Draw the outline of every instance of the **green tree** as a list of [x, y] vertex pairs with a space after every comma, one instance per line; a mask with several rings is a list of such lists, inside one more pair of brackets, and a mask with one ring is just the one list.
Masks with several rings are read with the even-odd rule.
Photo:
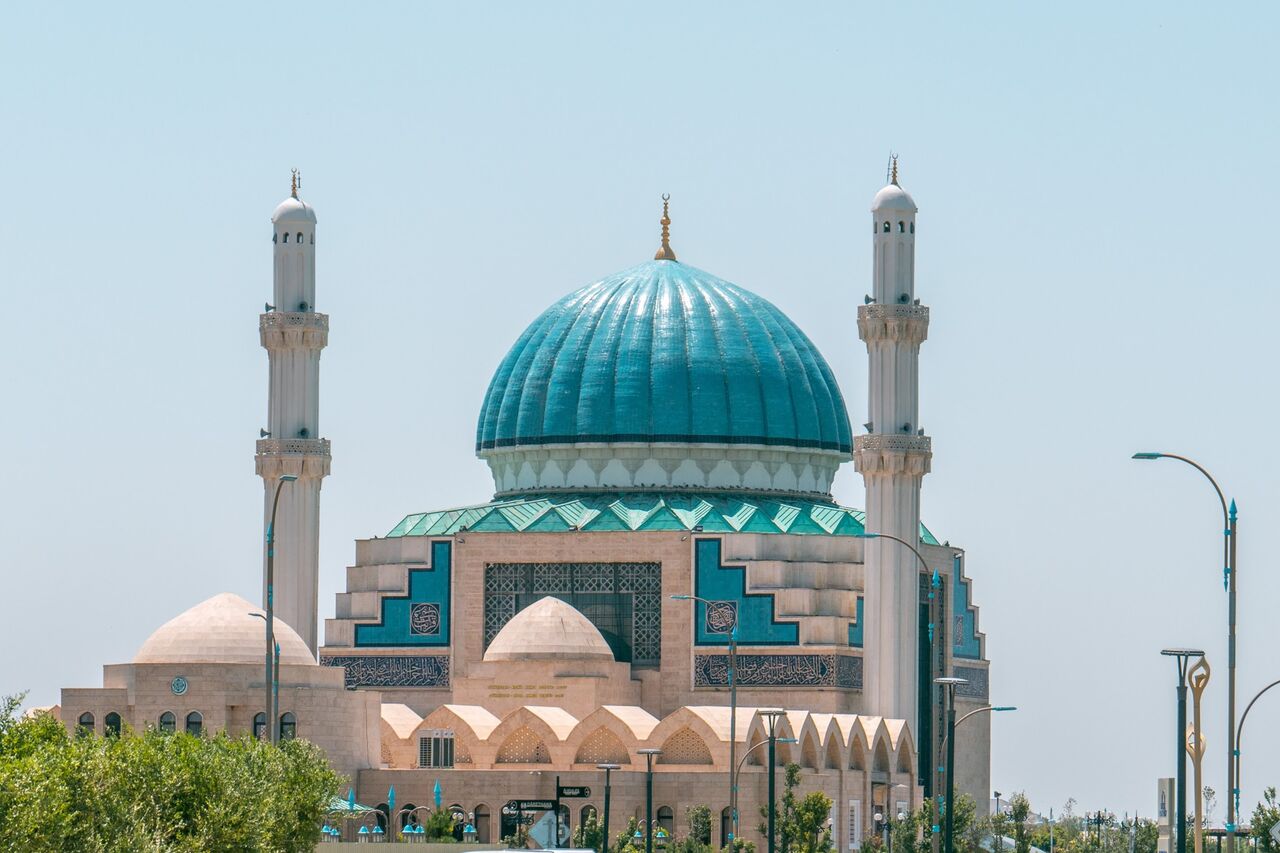
[[1251, 818], [1250, 825], [1251, 833], [1256, 845], [1256, 850], [1260, 853], [1280, 853], [1280, 848], [1270, 836], [1270, 830], [1280, 819], [1280, 804], [1277, 800], [1277, 789], [1273, 786], [1265, 788], [1263, 800], [1256, 805]]
[[572, 840], [572, 846], [576, 848], [585, 848], [608, 853], [601, 848], [604, 842], [603, 833], [603, 827], [596, 813], [592, 810], [578, 825], [573, 831]]
[[149, 731], [141, 735], [126, 731], [119, 737], [69, 737], [63, 725], [46, 713], [17, 718], [21, 697], [8, 697], [0, 706], [0, 851], [182, 851], [215, 850], [312, 851], [318, 840], [321, 822], [340, 781], [318, 748], [299, 739], [275, 747], [250, 738], [205, 737]]
[[451, 812], [442, 808], [436, 808], [429, 813], [427, 818], [420, 823], [428, 842], [443, 842], [447, 843], [455, 841], [454, 832], [456, 822]]
[[613, 850], [617, 853], [624, 853], [633, 849], [632, 842], [635, 835], [639, 830], [639, 820], [633, 816], [628, 818], [627, 826], [615, 836]]
[[686, 818], [689, 828], [689, 838], [703, 846], [709, 848], [711, 844], [712, 823], [711, 818], [711, 809], [706, 805], [694, 805], [687, 808], [686, 813]]
[[1012, 832], [1016, 853], [1029, 853], [1031, 845], [1029, 829], [1027, 825], [1031, 810], [1030, 802], [1023, 792], [1016, 792], [1010, 802], [1009, 822], [1012, 828]]

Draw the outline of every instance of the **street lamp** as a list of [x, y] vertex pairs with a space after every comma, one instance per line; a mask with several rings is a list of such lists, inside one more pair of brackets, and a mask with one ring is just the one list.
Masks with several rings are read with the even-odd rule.
[[605, 771], [605, 780], [603, 810], [603, 844], [601, 853], [609, 853], [610, 847], [609, 826], [611, 788], [611, 771], [620, 769], [621, 765], [614, 763], [597, 763], [597, 768]]
[[1150, 460], [1165, 458], [1178, 460], [1195, 468], [1211, 483], [1220, 502], [1223, 516], [1224, 554], [1223, 582], [1229, 597], [1228, 609], [1228, 688], [1227, 731], [1226, 741], [1228, 789], [1226, 829], [1227, 833], [1227, 853], [1235, 853], [1235, 820], [1239, 807], [1239, 779], [1235, 769], [1238, 743], [1235, 735], [1236, 717], [1236, 657], [1237, 563], [1237, 511], [1234, 499], [1228, 504], [1219, 485], [1204, 467], [1189, 458], [1173, 454], [1154, 452], [1140, 452], [1133, 455], [1133, 459]]
[[778, 718], [785, 714], [785, 709], [764, 709], [758, 711], [759, 716], [767, 720], [768, 742], [768, 792], [767, 849], [768, 853], [775, 853], [776, 793], [776, 727]]
[[[733, 783], [736, 791], [738, 785], [738, 778], [742, 769], [751, 753], [760, 748], [768, 745], [770, 741], [764, 740], [747, 749], [742, 756], [733, 772]], [[776, 738], [776, 743], [787, 744], [795, 744], [799, 742], [796, 738]], [[733, 814], [733, 832], [735, 839], [738, 835], [738, 826], [736, 813]]]
[[[736, 762], [737, 670], [737, 613], [735, 607], [733, 624], [729, 632], [729, 656], [728, 679], [730, 690], [730, 734], [729, 753], [730, 781], [729, 802], [731, 819], [730, 847], [736, 834], [737, 798], [737, 791], [732, 770]], [[698, 602], [708, 609], [712, 606], [712, 602], [696, 595], [675, 594], [670, 597], [675, 600], [686, 600]], [[695, 623], [694, 631], [696, 636], [697, 628]]]
[[934, 678], [934, 683], [942, 686], [947, 695], [947, 738], [946, 761], [945, 826], [944, 849], [945, 853], [954, 853], [953, 841], [954, 821], [953, 797], [954, 791], [954, 733], [956, 724], [955, 707], [955, 690], [957, 686], [968, 683], [967, 679], [948, 677]]
[[[956, 720], [957, 727], [967, 719], [977, 714], [992, 712], [1008, 712], [1017, 710], [1017, 706], [992, 706], [988, 705], [973, 710], [967, 713]], [[948, 735], [944, 733], [942, 744], [942, 749], [945, 750], [949, 739]], [[999, 810], [999, 802], [1000, 792], [994, 792], [997, 799], [997, 813]]]
[[[273, 704], [273, 651], [275, 647], [274, 630], [274, 598], [273, 594], [274, 572], [274, 531], [280, 493], [284, 483], [296, 481], [297, 476], [285, 474], [279, 477], [274, 495], [270, 519], [266, 533], [266, 574], [265, 659], [266, 705], [270, 714]], [[273, 716], [268, 722], [271, 744], [278, 744], [278, 725]]]
[[[273, 663], [268, 692], [269, 699], [264, 714], [264, 728], [261, 738], [270, 739], [275, 723], [271, 722], [279, 716], [278, 705], [280, 651], [279, 642], [273, 642]], [[248, 615], [257, 618], [267, 619], [266, 614], [251, 611]]]
[[1171, 648], [1162, 650], [1160, 654], [1175, 658], [1178, 670], [1179, 678], [1177, 689], [1177, 724], [1176, 735], [1177, 779], [1176, 786], [1177, 816], [1176, 820], [1177, 832], [1176, 853], [1186, 853], [1186, 709], [1187, 673], [1190, 659], [1203, 657], [1204, 651], [1196, 649]]
[[[928, 656], [931, 679], [936, 679], [936, 674], [941, 672], [941, 662], [933, 650], [938, 641], [934, 633], [940, 629], [942, 605], [939, 595], [941, 580], [938, 572], [930, 567], [922, 554], [916, 546], [907, 541], [892, 534], [882, 533], [864, 532], [857, 538], [878, 539], [889, 539], [909, 549], [917, 559], [926, 574], [930, 575], [928, 640], [930, 648]], [[935, 750], [938, 740], [935, 732], [928, 740], [929, 772], [922, 774], [926, 796], [933, 796], [934, 792], [933, 774], [938, 764], [938, 755]], [[936, 703], [935, 697], [931, 696], [929, 705], [931, 717]]]
[[1250, 701], [1241, 717], [1236, 731], [1235, 754], [1236, 758], [1235, 773], [1235, 792], [1238, 797], [1240, 789], [1240, 769], [1241, 759], [1240, 744], [1245, 720], [1254, 703], [1266, 692], [1280, 684], [1280, 679], [1268, 685], [1258, 692]]
[[653, 784], [653, 764], [654, 758], [662, 753], [662, 749], [652, 748], [644, 748], [636, 752], [646, 757], [646, 814], [645, 837], [645, 853], [652, 853], [653, 832], [652, 828], [653, 816], [652, 804]]

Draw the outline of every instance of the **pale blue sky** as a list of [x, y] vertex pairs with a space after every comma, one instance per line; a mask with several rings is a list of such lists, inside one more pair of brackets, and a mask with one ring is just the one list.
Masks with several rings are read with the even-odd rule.
[[[692, 4], [415, 4], [364, 9], [326, 4], [9, 7], [0, 30], [0, 297], [4, 464], [0, 490], [6, 605], [0, 625], [0, 692], [30, 688], [32, 703], [56, 702], [58, 687], [98, 684], [101, 663], [127, 661], [157, 624], [219, 590], [258, 595], [261, 485], [253, 473], [253, 442], [266, 416], [266, 356], [257, 343], [257, 314], [270, 293], [270, 214], [296, 165], [319, 216], [317, 307], [332, 316], [331, 342], [322, 362], [322, 433], [333, 440], [334, 470], [323, 491], [321, 612], [330, 613], [356, 538], [386, 533], [404, 514], [486, 500], [492, 481], [472, 452], [476, 412], [493, 368], [528, 321], [565, 292], [653, 255], [661, 192], [672, 193], [673, 243], [682, 259], [769, 297], [811, 335], [837, 372], [855, 424], [865, 420], [866, 358], [853, 321], [870, 275], [868, 208], [893, 148], [920, 209], [917, 292], [934, 312], [922, 362], [922, 421], [936, 444], [922, 505], [932, 530], [967, 549], [993, 670], [993, 698], [1023, 709], [994, 723], [993, 786], [1004, 792], [1025, 789], [1042, 811], [1076, 796], [1082, 808], [1153, 812], [1156, 777], [1172, 773], [1173, 669], [1160, 647], [1201, 644], [1211, 655], [1206, 782], [1224, 791], [1225, 607], [1213, 493], [1189, 468], [1127, 461], [1136, 448], [1179, 450], [1206, 463], [1241, 504], [1240, 703], [1280, 674], [1273, 615], [1280, 580], [1263, 541], [1280, 512], [1274, 444], [1277, 283], [1277, 11], [1272, 4]], [[1245, 738], [1244, 801], [1280, 780], [1280, 690], [1255, 707]], [[848, 465], [836, 481], [840, 502], [861, 507], [862, 483]]]

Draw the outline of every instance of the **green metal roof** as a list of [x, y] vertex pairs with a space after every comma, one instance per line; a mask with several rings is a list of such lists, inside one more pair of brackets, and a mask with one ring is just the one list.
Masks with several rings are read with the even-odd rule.
[[[830, 503], [798, 500], [780, 500], [727, 493], [678, 495], [650, 493], [590, 494], [553, 494], [508, 497], [477, 506], [408, 515], [387, 534], [388, 538], [407, 536], [448, 536], [462, 531], [481, 532], [656, 531], [690, 531], [698, 525], [704, 533], [784, 533], [808, 535], [858, 536], [864, 534], [864, 512]], [[919, 533], [924, 544], [940, 544], [922, 523]]]

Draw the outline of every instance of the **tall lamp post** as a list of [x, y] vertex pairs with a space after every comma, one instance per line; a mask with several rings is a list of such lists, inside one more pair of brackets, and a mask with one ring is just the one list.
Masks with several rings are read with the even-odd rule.
[[611, 791], [611, 771], [620, 769], [620, 765], [615, 763], [597, 763], [597, 768], [605, 771], [605, 779], [603, 809], [603, 841], [601, 853], [609, 853], [611, 846], [609, 835], [609, 826]]
[[[865, 532], [857, 538], [878, 539], [887, 539], [895, 542], [910, 550], [918, 561], [925, 573], [931, 575], [928, 635], [930, 646], [928, 658], [930, 663], [930, 680], [934, 682], [941, 671], [941, 664], [934, 652], [935, 647], [940, 641], [940, 637], [934, 637], [941, 627], [942, 602], [939, 595], [941, 580], [937, 571], [931, 568], [918, 548], [911, 543], [892, 534]], [[937, 743], [939, 742], [936, 733], [930, 738], [929, 753], [931, 772], [924, 775], [923, 780], [926, 796], [932, 796], [935, 792], [934, 777], [938, 763]], [[930, 696], [930, 715], [936, 704], [936, 697]]]
[[1232, 500], [1229, 507], [1221, 489], [1216, 481], [1204, 467], [1189, 458], [1174, 454], [1155, 452], [1134, 453], [1132, 458], [1142, 460], [1173, 459], [1188, 464], [1200, 472], [1212, 485], [1220, 502], [1223, 516], [1224, 558], [1223, 580], [1228, 596], [1228, 691], [1227, 730], [1226, 740], [1228, 789], [1226, 829], [1227, 833], [1226, 853], [1235, 853], [1235, 820], [1239, 805], [1239, 785], [1235, 767], [1237, 744], [1235, 735], [1236, 717], [1236, 654], [1237, 570], [1237, 517], [1236, 502]]
[[275, 647], [274, 630], [274, 598], [273, 594], [274, 572], [274, 531], [280, 493], [284, 483], [296, 481], [297, 476], [285, 474], [279, 477], [273, 499], [270, 519], [266, 533], [266, 569], [265, 666], [265, 696], [267, 713], [273, 716], [268, 721], [269, 738], [272, 744], [278, 743], [278, 722], [274, 719], [273, 704], [273, 651]]
[[[736, 765], [737, 667], [737, 614], [735, 608], [733, 622], [727, 632], [729, 636], [729, 664], [727, 677], [730, 689], [730, 733], [729, 756], [730, 779], [729, 802], [731, 819], [730, 846], [736, 836], [737, 810], [737, 790], [732, 770]], [[670, 597], [675, 600], [687, 600], [701, 603], [710, 612], [713, 602], [695, 595], [675, 594]], [[712, 631], [708, 633], [727, 633], [724, 631]], [[694, 632], [696, 638], [697, 628], [695, 623]]]
[[948, 677], [935, 678], [934, 682], [942, 687], [946, 694], [947, 702], [947, 720], [946, 763], [945, 824], [944, 847], [945, 853], [954, 853], [953, 839], [954, 821], [953, 797], [954, 791], [954, 733], [956, 724], [955, 707], [955, 690], [957, 686], [968, 683], [967, 679]]
[[1186, 725], [1187, 674], [1190, 659], [1203, 657], [1204, 651], [1195, 649], [1171, 648], [1162, 650], [1160, 654], [1175, 658], [1179, 679], [1177, 687], [1177, 714], [1176, 745], [1177, 766], [1176, 783], [1176, 853], [1186, 853]]
[[[768, 746], [770, 741], [766, 740], [758, 743], [746, 750], [737, 765], [733, 772], [733, 783], [736, 789], [739, 776], [742, 769], [751, 753], [760, 748]], [[787, 744], [794, 744], [799, 741], [795, 738], [776, 738], [776, 743]], [[738, 830], [737, 817], [735, 813], [733, 817], [733, 833], [735, 838], [738, 837]]]
[[765, 709], [757, 712], [760, 716], [766, 720], [768, 736], [768, 770], [767, 849], [768, 853], [775, 853], [776, 793], [776, 727], [778, 718], [785, 714], [784, 709]]
[[653, 830], [652, 826], [653, 818], [653, 762], [656, 756], [660, 755], [662, 750], [655, 748], [638, 749], [638, 753], [646, 757], [646, 810], [645, 833], [645, 853], [652, 853]]
[[[988, 705], [970, 711], [957, 719], [955, 725], [957, 727], [966, 720], [975, 715], [983, 713], [1000, 712], [1009, 712], [1018, 710], [1016, 706], [996, 706]], [[949, 740], [949, 734], [944, 734], [942, 745], [942, 749], [946, 750]], [[994, 792], [997, 800], [997, 814], [999, 811], [999, 804], [1000, 792]]]

